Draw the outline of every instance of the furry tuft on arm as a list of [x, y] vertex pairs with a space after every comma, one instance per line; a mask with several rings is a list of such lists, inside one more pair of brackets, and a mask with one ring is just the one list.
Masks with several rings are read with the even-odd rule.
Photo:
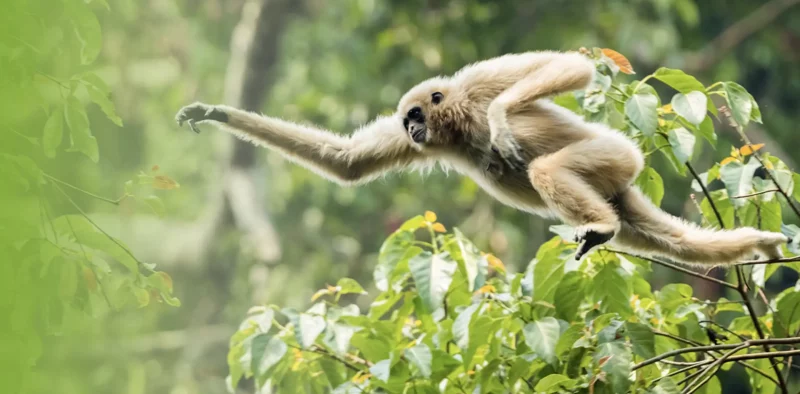
[[287, 158], [331, 180], [343, 185], [351, 185], [365, 183], [393, 169], [406, 166], [423, 157], [420, 151], [412, 144], [399, 120], [392, 117], [378, 117], [349, 136], [339, 135], [328, 130], [298, 124], [275, 118], [263, 116], [226, 106], [213, 106], [214, 110], [220, 111], [227, 115], [227, 120], [220, 122], [225, 130], [230, 132], [238, 137], [258, 145], [274, 149]]

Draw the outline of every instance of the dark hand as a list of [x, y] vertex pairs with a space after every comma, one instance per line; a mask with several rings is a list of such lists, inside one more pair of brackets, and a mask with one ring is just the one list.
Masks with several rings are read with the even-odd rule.
[[191, 130], [198, 134], [200, 132], [195, 123], [206, 121], [215, 121], [223, 123], [228, 122], [228, 114], [218, 107], [201, 103], [194, 103], [182, 108], [177, 114], [175, 119], [180, 126], [182, 126], [184, 122], [187, 122]]
[[491, 148], [492, 152], [500, 158], [504, 162], [505, 167], [515, 172], [520, 172], [525, 170], [528, 164], [521, 155], [521, 148], [510, 133], [504, 133], [503, 136], [496, 141], [492, 143]]

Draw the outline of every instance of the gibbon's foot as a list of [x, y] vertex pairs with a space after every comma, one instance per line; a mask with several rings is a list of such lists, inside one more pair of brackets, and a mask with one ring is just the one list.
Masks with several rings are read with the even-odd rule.
[[580, 261], [581, 257], [596, 246], [603, 244], [610, 240], [614, 235], [614, 231], [601, 232], [591, 228], [585, 227], [580, 227], [576, 229], [575, 236], [575, 241], [579, 243], [578, 249], [576, 252], [575, 259]]
[[184, 107], [177, 113], [176, 118], [177, 123], [182, 126], [183, 122], [187, 122], [191, 130], [196, 133], [200, 132], [195, 123], [206, 121], [216, 121], [224, 123], [228, 122], [228, 114], [219, 108], [218, 107], [201, 103], [194, 103]]
[[510, 130], [502, 133], [496, 140], [492, 142], [491, 149], [494, 153], [498, 155], [508, 169], [515, 172], [526, 171], [527, 164], [521, 155], [521, 148], [512, 135]]

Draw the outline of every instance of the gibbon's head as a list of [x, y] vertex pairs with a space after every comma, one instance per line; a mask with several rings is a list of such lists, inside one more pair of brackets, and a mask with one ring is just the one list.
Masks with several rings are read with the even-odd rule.
[[419, 84], [407, 92], [400, 101], [398, 108], [398, 113], [408, 134], [412, 141], [418, 144], [447, 144], [450, 140], [450, 131], [445, 121], [446, 115], [451, 104], [449, 94], [452, 90], [448, 80], [444, 78], [433, 78]]

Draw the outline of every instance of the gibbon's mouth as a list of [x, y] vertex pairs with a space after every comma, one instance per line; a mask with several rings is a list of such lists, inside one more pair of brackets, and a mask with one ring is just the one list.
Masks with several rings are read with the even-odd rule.
[[409, 132], [413, 141], [416, 143], [422, 143], [426, 142], [427, 133], [427, 129], [425, 125], [418, 124], [414, 124], [409, 127]]

